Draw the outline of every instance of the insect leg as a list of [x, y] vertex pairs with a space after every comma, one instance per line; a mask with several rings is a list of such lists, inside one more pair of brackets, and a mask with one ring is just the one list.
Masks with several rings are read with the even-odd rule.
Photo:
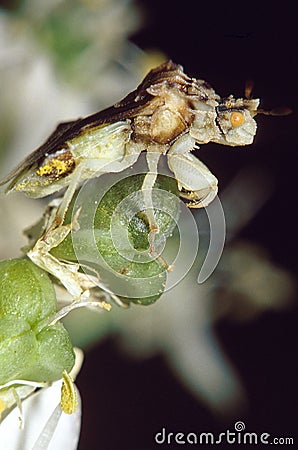
[[148, 219], [150, 232], [149, 236], [150, 254], [157, 257], [157, 259], [162, 265], [166, 270], [171, 270], [171, 266], [169, 266], [165, 260], [161, 256], [157, 254], [154, 243], [155, 237], [159, 230], [159, 228], [155, 218], [153, 205], [152, 198], [152, 190], [154, 186], [158, 173], [157, 169], [161, 153], [157, 151], [158, 152], [147, 152], [146, 157], [149, 170], [144, 179], [142, 186], [144, 200], [146, 211], [146, 215]]
[[47, 234], [54, 229], [62, 224], [64, 220], [67, 211], [77, 187], [81, 177], [82, 167], [78, 166], [73, 173], [70, 182], [67, 189], [57, 210], [51, 221], [49, 221], [44, 238], [46, 238]]
[[187, 133], [178, 138], [170, 148], [168, 151], [168, 155], [175, 155], [186, 154], [193, 150], [196, 144], [196, 143], [195, 139], [191, 137], [189, 133]]
[[149, 222], [150, 231], [153, 235], [150, 234], [150, 238], [154, 239], [154, 235], [158, 230], [158, 226], [154, 214], [152, 199], [152, 190], [156, 180], [157, 176], [157, 171], [158, 163], [160, 156], [160, 152], [147, 152], [146, 157], [149, 171], [146, 175], [142, 184], [142, 188], [146, 210], [146, 214]]
[[168, 165], [171, 171], [173, 171], [178, 182], [178, 186], [181, 193], [180, 195], [190, 201], [186, 206], [197, 208], [206, 207], [215, 197], [217, 193], [217, 179], [202, 162], [190, 153], [194, 145], [195, 140], [188, 135], [188, 134], [184, 135], [175, 142], [168, 152]]
[[50, 250], [60, 244], [67, 236], [71, 230], [71, 225], [66, 225], [64, 226], [56, 227], [46, 232], [46, 239], [43, 237], [37, 241], [33, 249], [28, 252], [27, 255], [31, 260], [34, 263], [39, 267], [58, 278], [71, 295], [76, 299], [80, 297], [83, 292], [78, 273], [79, 269], [79, 265], [74, 263], [64, 263], [60, 261], [52, 255], [50, 254]]

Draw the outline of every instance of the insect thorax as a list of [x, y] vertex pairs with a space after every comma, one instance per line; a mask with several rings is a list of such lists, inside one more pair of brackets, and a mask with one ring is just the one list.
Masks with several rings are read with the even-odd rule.
[[187, 103], [175, 88], [173, 93], [167, 86], [161, 86], [161, 90], [160, 95], [153, 97], [143, 114], [136, 117], [132, 121], [133, 136], [132, 136], [135, 141], [140, 141], [146, 143], [169, 144], [182, 133], [187, 130], [193, 118], [191, 111]]

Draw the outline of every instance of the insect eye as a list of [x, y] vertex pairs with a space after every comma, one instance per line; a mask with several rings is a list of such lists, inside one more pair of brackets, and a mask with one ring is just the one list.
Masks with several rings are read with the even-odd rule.
[[230, 121], [233, 127], [237, 127], [243, 124], [244, 120], [244, 116], [242, 112], [234, 112], [231, 114]]

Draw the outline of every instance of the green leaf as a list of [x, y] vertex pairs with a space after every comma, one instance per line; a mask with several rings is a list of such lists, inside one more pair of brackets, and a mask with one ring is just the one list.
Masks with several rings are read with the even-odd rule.
[[0, 385], [15, 379], [21, 379], [39, 382], [49, 382], [60, 379], [63, 369], [70, 371], [74, 364], [74, 353], [69, 336], [63, 325], [58, 323], [52, 326], [47, 326], [51, 317], [55, 314], [57, 306], [55, 292], [48, 276], [44, 271], [37, 267], [29, 259], [16, 259], [5, 261], [0, 261]]
[[[85, 209], [80, 213], [85, 216], [89, 213], [94, 219], [92, 223], [93, 229], [85, 229], [79, 218], [80, 229], [71, 233], [62, 243], [50, 252], [58, 259], [77, 262], [77, 255], [79, 255], [79, 262], [96, 268], [104, 282], [127, 303], [131, 302], [144, 305], [151, 304], [159, 298], [164, 290], [167, 274], [163, 263], [160, 258], [151, 257], [149, 253], [149, 228], [146, 212], [142, 210], [136, 211], [128, 221], [127, 212], [130, 202], [135, 205], [143, 195], [141, 189], [145, 174], [139, 174], [122, 179], [112, 186], [103, 196], [94, 214], [94, 200], [90, 198], [87, 205], [81, 205]], [[165, 239], [169, 238], [175, 228], [180, 208], [176, 181], [170, 177], [159, 175], [155, 184], [153, 192], [157, 199], [158, 205], [154, 210], [155, 218], [159, 228], [159, 233], [163, 234]], [[80, 195], [72, 201], [64, 223], [69, 223], [72, 219], [73, 208], [77, 208], [76, 200], [80, 203]], [[113, 233], [113, 228], [117, 227], [117, 233], [124, 237], [115, 244], [115, 237]], [[93, 240], [95, 240], [95, 252], [91, 250]], [[175, 195], [162, 195], [164, 191]]]
[[0, 261], [0, 318], [10, 315], [17, 316], [24, 319], [32, 326], [39, 321], [46, 317], [55, 313], [56, 309], [56, 298], [54, 288], [47, 274], [27, 259], [13, 259], [15, 260]]

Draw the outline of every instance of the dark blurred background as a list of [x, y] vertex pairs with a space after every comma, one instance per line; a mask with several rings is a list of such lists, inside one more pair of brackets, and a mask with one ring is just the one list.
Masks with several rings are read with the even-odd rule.
[[[165, 0], [135, 0], [142, 17], [141, 27], [129, 35], [129, 40], [144, 51], [159, 52], [183, 66], [188, 75], [208, 81], [218, 94], [242, 96], [246, 80], [254, 80], [253, 97], [261, 98], [261, 107], [268, 110], [280, 106], [290, 107], [294, 113], [285, 117], [258, 116], [257, 136], [252, 147], [228, 148], [214, 144], [204, 145], [197, 153], [219, 179], [220, 193], [224, 191], [244, 168], [251, 168], [253, 173], [273, 186], [268, 197], [262, 206], [238, 233], [237, 238], [260, 246], [270, 257], [271, 264], [280, 268], [293, 280], [297, 256], [296, 188], [297, 116], [297, 20], [293, 2], [212, 2]], [[234, 417], [232, 410], [218, 415], [189, 391], [171, 371], [163, 353], [156, 354], [143, 360], [134, 360], [121, 351], [115, 337], [107, 337], [97, 345], [93, 344], [87, 352], [83, 368], [77, 381], [83, 401], [83, 419], [79, 450], [153, 449], [159, 447], [154, 442], [154, 435], [164, 427], [171, 432], [219, 432], [234, 428], [234, 424], [238, 419], [244, 422], [248, 431], [269, 433], [273, 436], [294, 436], [297, 431], [298, 404], [297, 397], [297, 304], [291, 289], [290, 306], [276, 310], [268, 308], [250, 320], [232, 320], [233, 314], [226, 314], [214, 321], [213, 330], [223, 351], [228, 357], [243, 384], [246, 393], [247, 403], [240, 416]], [[212, 304], [215, 310], [220, 304], [220, 289]], [[0, 2], [7, 10], [14, 8], [13, 2]], [[244, 192], [243, 203], [247, 200]]]
[[[258, 115], [258, 135], [253, 147], [234, 149], [212, 144], [204, 147], [204, 159], [217, 175], [223, 188], [241, 168], [248, 165], [259, 167], [260, 172], [272, 173], [276, 187], [273, 195], [262, 210], [262, 218], [256, 217], [243, 232], [246, 237], [252, 237], [270, 249], [281, 263], [289, 266], [296, 258], [294, 249], [295, 212], [293, 200], [295, 189], [296, 174], [297, 124], [298, 89], [297, 84], [297, 16], [291, 8], [291, 2], [286, 2], [282, 5], [266, 2], [251, 2], [247, 4], [232, 2], [211, 3], [196, 1], [190, 1], [186, 4], [176, 1], [138, 1], [146, 13], [142, 30], [132, 37], [132, 41], [144, 49], [158, 48], [174, 61], [182, 64], [188, 75], [207, 80], [222, 97], [232, 93], [239, 97], [243, 95], [245, 82], [252, 79], [254, 83], [253, 96], [261, 99], [261, 107], [268, 110], [278, 106], [287, 106], [293, 109], [293, 114], [287, 117], [276, 118]], [[285, 239], [281, 245], [281, 237]]]
[[[294, 273], [297, 256], [296, 188], [297, 121], [297, 16], [291, 8], [291, 2], [278, 3], [270, 2], [219, 2], [138, 0], [145, 14], [144, 24], [139, 32], [131, 36], [131, 40], [143, 49], [159, 49], [175, 62], [182, 64], [187, 74], [208, 81], [220, 95], [243, 95], [245, 81], [251, 78], [254, 82], [253, 96], [261, 98], [261, 104], [264, 110], [283, 105], [293, 109], [293, 114], [286, 117], [258, 116], [258, 132], [254, 145], [248, 148], [227, 148], [214, 144], [209, 144], [199, 151], [204, 154], [204, 160], [217, 176], [222, 190], [244, 166], [254, 167], [260, 174], [270, 174], [274, 182], [273, 192], [255, 216], [240, 232], [240, 237], [256, 242], [269, 251], [274, 262]], [[154, 449], [153, 435], [163, 427], [172, 432], [222, 431], [227, 427], [233, 430], [233, 423], [218, 418], [191, 396], [172, 375], [161, 355], [144, 362], [135, 363], [123, 357], [111, 340], [89, 353], [78, 383], [84, 397], [84, 417], [80, 448], [130, 449], [130, 448]], [[239, 420], [243, 420], [251, 431], [260, 432], [264, 430], [274, 436], [295, 436], [297, 425], [297, 311], [297, 306], [281, 312], [266, 312], [253, 321], [239, 324], [226, 319], [218, 322], [215, 327], [216, 334], [225, 352], [229, 355], [243, 382], [247, 393], [248, 409]], [[104, 418], [99, 410], [105, 410]], [[95, 364], [99, 368], [94, 372]]]

